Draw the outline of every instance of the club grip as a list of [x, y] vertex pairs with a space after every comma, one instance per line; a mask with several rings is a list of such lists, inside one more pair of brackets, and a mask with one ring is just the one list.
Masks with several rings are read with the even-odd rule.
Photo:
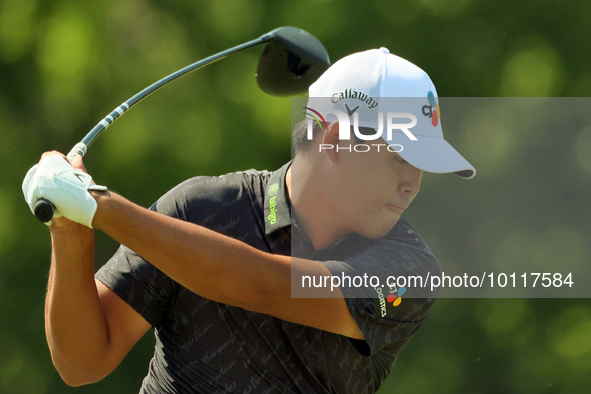
[[52, 220], [55, 208], [53, 204], [49, 201], [42, 198], [37, 201], [35, 205], [34, 214], [38, 220], [44, 223], [48, 222]]

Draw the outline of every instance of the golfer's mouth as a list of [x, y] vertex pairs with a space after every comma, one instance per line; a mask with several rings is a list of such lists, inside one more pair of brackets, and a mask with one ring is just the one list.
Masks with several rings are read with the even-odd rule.
[[396, 213], [401, 214], [404, 212], [406, 208], [403, 208], [393, 204], [386, 204], [386, 207], [390, 210]]

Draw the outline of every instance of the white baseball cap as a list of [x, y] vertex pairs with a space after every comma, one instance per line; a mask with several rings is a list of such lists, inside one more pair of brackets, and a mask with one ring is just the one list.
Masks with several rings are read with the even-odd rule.
[[[332, 65], [309, 89], [308, 107], [325, 114], [325, 119], [330, 122], [338, 119], [335, 110], [354, 118], [350, 124], [382, 131], [381, 136], [389, 145], [401, 145], [402, 149], [398, 153], [401, 157], [414, 166], [427, 172], [440, 173], [448, 173], [453, 172], [464, 178], [471, 179], [476, 173], [476, 169], [444, 139], [440, 120], [441, 116], [436, 89], [428, 75], [421, 69], [407, 60], [390, 53], [386, 47], [357, 53], [344, 57]], [[388, 127], [392, 123], [396, 126], [407, 126], [398, 128]], [[389, 114], [384, 121], [383, 114]]]

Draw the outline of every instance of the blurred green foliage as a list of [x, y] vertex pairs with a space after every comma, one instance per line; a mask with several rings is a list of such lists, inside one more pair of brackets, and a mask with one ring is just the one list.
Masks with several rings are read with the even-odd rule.
[[[310, 31], [324, 43], [333, 61], [353, 52], [383, 46], [428, 71], [442, 97], [549, 96], [588, 96], [591, 91], [591, 58], [589, 54], [591, 1], [503, 0], [484, 2], [473, 0], [327, 0], [287, 2], [255, 0], [185, 1], [126, 1], [2, 0], [0, 4], [0, 369], [0, 393], [136, 393], [147, 370], [154, 340], [148, 334], [114, 373], [98, 384], [75, 389], [64, 386], [51, 364], [43, 329], [43, 306], [50, 251], [48, 231], [35, 220], [24, 203], [20, 187], [24, 174], [46, 149], [67, 152], [91, 127], [120, 103], [158, 79], [190, 63], [286, 24]], [[459, 261], [510, 268], [513, 260], [533, 265], [543, 259], [554, 261], [559, 272], [561, 262], [571, 258], [585, 265], [590, 263], [591, 125], [588, 118], [546, 134], [521, 128], [520, 115], [495, 117], [493, 112], [465, 117], [462, 125], [443, 125], [446, 136], [479, 170], [476, 179], [467, 182], [452, 175], [425, 175], [422, 191], [408, 215], [445, 267]], [[214, 175], [250, 168], [275, 170], [290, 158], [290, 100], [267, 96], [257, 88], [254, 76], [259, 51], [254, 49], [210, 66], [164, 88], [124, 116], [93, 145], [84, 161], [95, 179], [146, 207], [172, 186], [193, 175]], [[588, 299], [440, 299], [415, 339], [408, 344], [380, 393], [588, 393], [591, 386], [591, 307]], [[105, 262], [118, 245], [101, 234], [97, 237], [96, 266]], [[551, 114], [539, 114], [540, 121], [551, 122]]]

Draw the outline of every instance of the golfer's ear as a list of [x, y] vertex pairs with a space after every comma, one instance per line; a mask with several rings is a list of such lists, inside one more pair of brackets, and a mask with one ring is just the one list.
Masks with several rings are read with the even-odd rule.
[[324, 152], [329, 160], [335, 164], [338, 160], [338, 153], [336, 148], [339, 143], [339, 121], [334, 121], [329, 124], [323, 135], [322, 142], [323, 146], [332, 146], [332, 149], [323, 149], [322, 152]]

